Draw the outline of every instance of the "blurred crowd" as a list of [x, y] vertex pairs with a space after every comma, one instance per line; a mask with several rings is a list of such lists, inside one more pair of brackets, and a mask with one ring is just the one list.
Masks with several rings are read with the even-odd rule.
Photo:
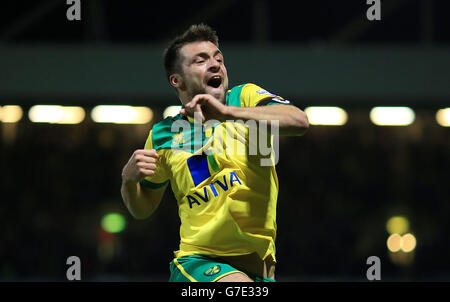
[[[416, 111], [416, 121], [408, 127], [381, 127], [371, 124], [367, 110], [349, 110], [349, 122], [343, 126], [312, 126], [304, 137], [280, 137], [280, 158], [277, 169], [280, 186], [278, 204], [277, 266], [276, 275], [279, 281], [326, 281], [365, 280], [368, 256], [380, 256], [383, 280], [445, 280], [450, 278], [450, 246], [449, 237], [450, 189], [449, 182], [450, 160], [450, 130], [435, 123], [433, 110]], [[67, 258], [74, 255], [81, 259], [82, 280], [167, 281], [169, 276], [169, 264], [179, 244], [179, 222], [176, 201], [171, 191], [167, 190], [162, 203], [154, 215], [145, 220], [135, 220], [127, 211], [120, 197], [121, 170], [134, 150], [143, 146], [152, 125], [128, 125], [96, 124], [88, 120], [78, 125], [34, 124], [25, 119], [16, 124], [1, 124], [0, 159], [2, 176], [0, 211], [2, 227], [0, 233], [0, 281], [66, 280]], [[392, 262], [386, 247], [386, 220], [395, 215], [405, 216], [410, 222], [410, 231], [418, 240], [410, 263], [401, 265]], [[112, 235], [104, 234], [100, 225], [102, 216], [110, 212], [123, 213], [127, 222], [124, 232]]]

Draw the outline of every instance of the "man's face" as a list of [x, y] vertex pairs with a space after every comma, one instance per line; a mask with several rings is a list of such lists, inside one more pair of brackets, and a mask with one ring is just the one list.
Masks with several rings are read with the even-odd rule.
[[179, 88], [185, 90], [189, 99], [198, 94], [209, 94], [213, 96], [223, 103], [225, 102], [225, 94], [228, 88], [228, 82], [227, 71], [224, 64], [223, 56], [219, 49], [211, 41], [203, 41], [199, 42], [195, 42], [184, 45], [179, 52], [181, 58], [182, 72], [181, 76], [184, 84]]

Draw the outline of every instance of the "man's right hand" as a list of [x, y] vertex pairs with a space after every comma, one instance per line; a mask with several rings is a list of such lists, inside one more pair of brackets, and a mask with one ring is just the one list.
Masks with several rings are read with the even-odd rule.
[[161, 200], [167, 186], [156, 189], [148, 189], [140, 185], [139, 182], [143, 179], [148, 176], [154, 175], [157, 166], [156, 162], [159, 157], [155, 149], [137, 149], [122, 170], [122, 181], [121, 192], [124, 203], [133, 216], [138, 219], [143, 219], [151, 215], [158, 206]]
[[159, 157], [155, 149], [137, 149], [132, 155], [128, 162], [124, 167], [122, 173], [122, 179], [124, 183], [131, 183], [129, 182], [138, 183], [143, 179], [148, 176], [154, 175], [156, 167], [156, 162]]

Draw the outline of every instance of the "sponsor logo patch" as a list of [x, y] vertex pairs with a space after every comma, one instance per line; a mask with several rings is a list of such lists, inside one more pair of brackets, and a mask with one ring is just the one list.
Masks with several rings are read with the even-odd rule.
[[259, 90], [257, 90], [256, 93], [263, 95], [271, 96], [273, 97], [277, 97], [277, 96], [263, 89]]

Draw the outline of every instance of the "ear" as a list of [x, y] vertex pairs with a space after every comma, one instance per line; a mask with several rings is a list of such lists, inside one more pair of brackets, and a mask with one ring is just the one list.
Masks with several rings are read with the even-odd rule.
[[183, 85], [183, 81], [182, 77], [178, 74], [172, 74], [171, 76], [170, 74], [169, 80], [170, 84], [175, 88], [179, 88]]

